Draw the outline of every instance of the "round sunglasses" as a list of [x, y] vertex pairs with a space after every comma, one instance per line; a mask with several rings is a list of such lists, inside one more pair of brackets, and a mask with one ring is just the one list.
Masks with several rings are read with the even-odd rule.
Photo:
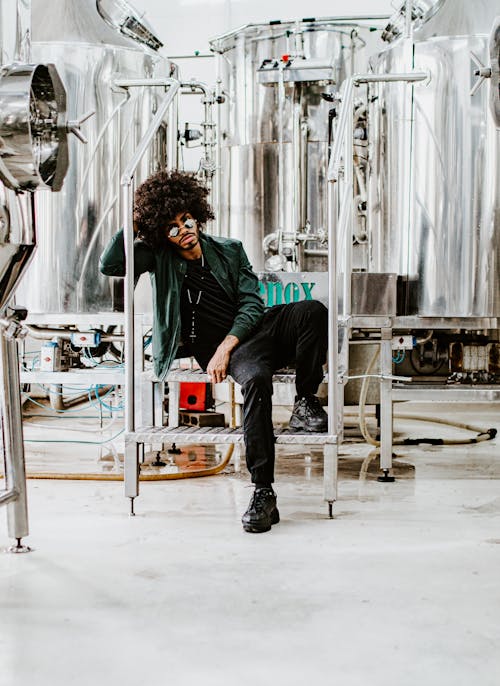
[[195, 219], [189, 218], [183, 222], [180, 228], [178, 224], [173, 224], [167, 227], [167, 236], [170, 238], [174, 238], [178, 236], [182, 228], [183, 227], [189, 230], [190, 229], [194, 228], [195, 224]]

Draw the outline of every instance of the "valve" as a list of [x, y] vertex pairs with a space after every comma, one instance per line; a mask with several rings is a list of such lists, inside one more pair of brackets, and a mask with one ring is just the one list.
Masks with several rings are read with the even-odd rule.
[[66, 131], [75, 135], [83, 144], [87, 144], [89, 142], [81, 132], [81, 125], [96, 113], [95, 110], [93, 110], [86, 113], [80, 118], [76, 120], [71, 120], [67, 122], [66, 127]]
[[479, 68], [474, 71], [474, 75], [480, 77], [473, 86], [470, 92], [471, 97], [473, 97], [486, 80], [492, 76], [492, 71], [491, 67], [486, 67], [471, 50], [470, 54], [474, 63]]
[[471, 51], [471, 57], [477, 68], [474, 72], [474, 75], [479, 77], [470, 92], [471, 97], [475, 95], [486, 79], [490, 79], [490, 109], [497, 128], [500, 128], [500, 17], [496, 19], [490, 35], [489, 48], [490, 58], [491, 62], [490, 66], [485, 66], [477, 56]]

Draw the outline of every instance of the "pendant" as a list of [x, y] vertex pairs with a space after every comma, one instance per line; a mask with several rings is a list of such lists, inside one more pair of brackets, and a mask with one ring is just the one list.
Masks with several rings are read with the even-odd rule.
[[189, 337], [191, 339], [191, 343], [194, 343], [195, 338], [196, 340], [196, 335], [194, 330], [195, 326], [195, 312], [193, 309], [192, 313], [191, 330]]

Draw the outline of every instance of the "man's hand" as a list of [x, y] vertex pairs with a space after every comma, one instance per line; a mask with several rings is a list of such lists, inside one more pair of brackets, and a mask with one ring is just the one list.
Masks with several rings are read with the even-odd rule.
[[211, 382], [214, 383], [219, 383], [225, 380], [232, 350], [238, 345], [239, 340], [236, 336], [228, 335], [220, 344], [209, 362], [207, 366], [207, 373]]

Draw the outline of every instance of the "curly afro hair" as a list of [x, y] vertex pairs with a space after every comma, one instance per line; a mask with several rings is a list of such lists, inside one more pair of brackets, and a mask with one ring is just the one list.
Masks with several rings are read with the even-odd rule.
[[208, 190], [195, 175], [191, 173], [174, 170], [158, 172], [147, 179], [136, 189], [134, 207], [134, 221], [138, 237], [153, 247], [159, 248], [166, 245], [164, 230], [168, 222], [181, 212], [188, 212], [196, 219], [199, 224], [204, 224], [215, 216], [210, 205], [207, 200]]

